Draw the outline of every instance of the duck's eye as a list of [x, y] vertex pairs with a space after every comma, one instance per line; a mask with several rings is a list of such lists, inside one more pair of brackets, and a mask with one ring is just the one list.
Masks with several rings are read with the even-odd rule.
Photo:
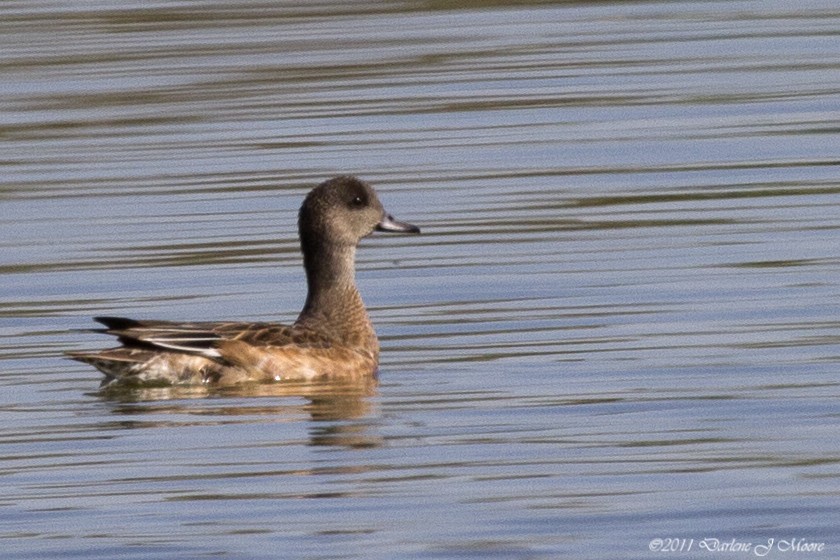
[[367, 201], [365, 197], [361, 195], [355, 195], [350, 201], [349, 206], [355, 208], [360, 208], [366, 205]]

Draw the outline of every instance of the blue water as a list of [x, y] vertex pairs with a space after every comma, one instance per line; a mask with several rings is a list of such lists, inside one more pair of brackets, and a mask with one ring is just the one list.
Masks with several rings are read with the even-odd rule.
[[[105, 0], [82, 6], [45, 2], [0, 6], [2, 181], [0, 188], [0, 483], [0, 540], [5, 558], [595, 558], [599, 559], [749, 557], [810, 558], [837, 558], [838, 398], [840, 271], [838, 142], [840, 10], [830, 2], [625, 3], [418, 5], [394, 3], [183, 3], [142, 7]], [[305, 294], [294, 221], [303, 195], [319, 181], [339, 173], [358, 174], [375, 185], [390, 213], [424, 228], [421, 237], [372, 236], [358, 251], [358, 281], [383, 345], [380, 383], [357, 392], [332, 386], [214, 393], [158, 390], [109, 397], [97, 392], [99, 373], [62, 357], [63, 350], [105, 347], [113, 342], [87, 331], [98, 314], [179, 320], [294, 320]]]

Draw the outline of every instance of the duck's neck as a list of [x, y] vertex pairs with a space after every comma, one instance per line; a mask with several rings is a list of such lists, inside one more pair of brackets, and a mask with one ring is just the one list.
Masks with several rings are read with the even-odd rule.
[[306, 327], [328, 335], [346, 346], [366, 350], [377, 358], [379, 349], [377, 339], [361, 297], [355, 284], [355, 246], [322, 246], [315, 250], [309, 249], [304, 255], [304, 266], [306, 271], [308, 290], [305, 304], [296, 322], [297, 325]]

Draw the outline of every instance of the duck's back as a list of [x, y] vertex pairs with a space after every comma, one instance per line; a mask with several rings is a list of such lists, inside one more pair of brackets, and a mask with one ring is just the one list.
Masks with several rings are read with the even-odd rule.
[[105, 325], [104, 332], [116, 336], [123, 346], [98, 352], [78, 352], [69, 354], [72, 358], [92, 365], [107, 375], [103, 385], [115, 380], [140, 383], [161, 382], [177, 384], [208, 384], [229, 385], [239, 383], [338, 377], [351, 378], [372, 375], [378, 366], [376, 353], [367, 348], [351, 347], [320, 332], [298, 325], [283, 325], [274, 323], [206, 322], [181, 323], [161, 321], [142, 321], [113, 317], [97, 317], [97, 321]]

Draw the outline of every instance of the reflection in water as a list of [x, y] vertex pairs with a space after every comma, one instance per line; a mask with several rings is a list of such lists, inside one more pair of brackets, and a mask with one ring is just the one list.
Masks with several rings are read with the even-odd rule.
[[[132, 419], [118, 422], [119, 426], [126, 429], [151, 428], [178, 425], [188, 426], [196, 423], [182, 419], [197, 415], [214, 418], [217, 424], [227, 424], [259, 422], [299, 420], [302, 415], [307, 415], [314, 423], [311, 429], [311, 444], [316, 446], [375, 447], [381, 444], [381, 437], [367, 432], [370, 426], [366, 423], [340, 421], [363, 419], [372, 413], [371, 398], [377, 394], [377, 382], [373, 377], [357, 381], [295, 382], [268, 384], [243, 384], [238, 386], [219, 388], [208, 388], [197, 386], [140, 388], [108, 387], [97, 393], [106, 401], [116, 403], [111, 412], [115, 414], [142, 417], [152, 415], [166, 416], [161, 421]], [[280, 404], [265, 405], [266, 399], [279, 399]], [[193, 399], [210, 399], [197, 406]], [[170, 416], [174, 414], [180, 419], [174, 422]], [[200, 423], [206, 425], [206, 419]]]

